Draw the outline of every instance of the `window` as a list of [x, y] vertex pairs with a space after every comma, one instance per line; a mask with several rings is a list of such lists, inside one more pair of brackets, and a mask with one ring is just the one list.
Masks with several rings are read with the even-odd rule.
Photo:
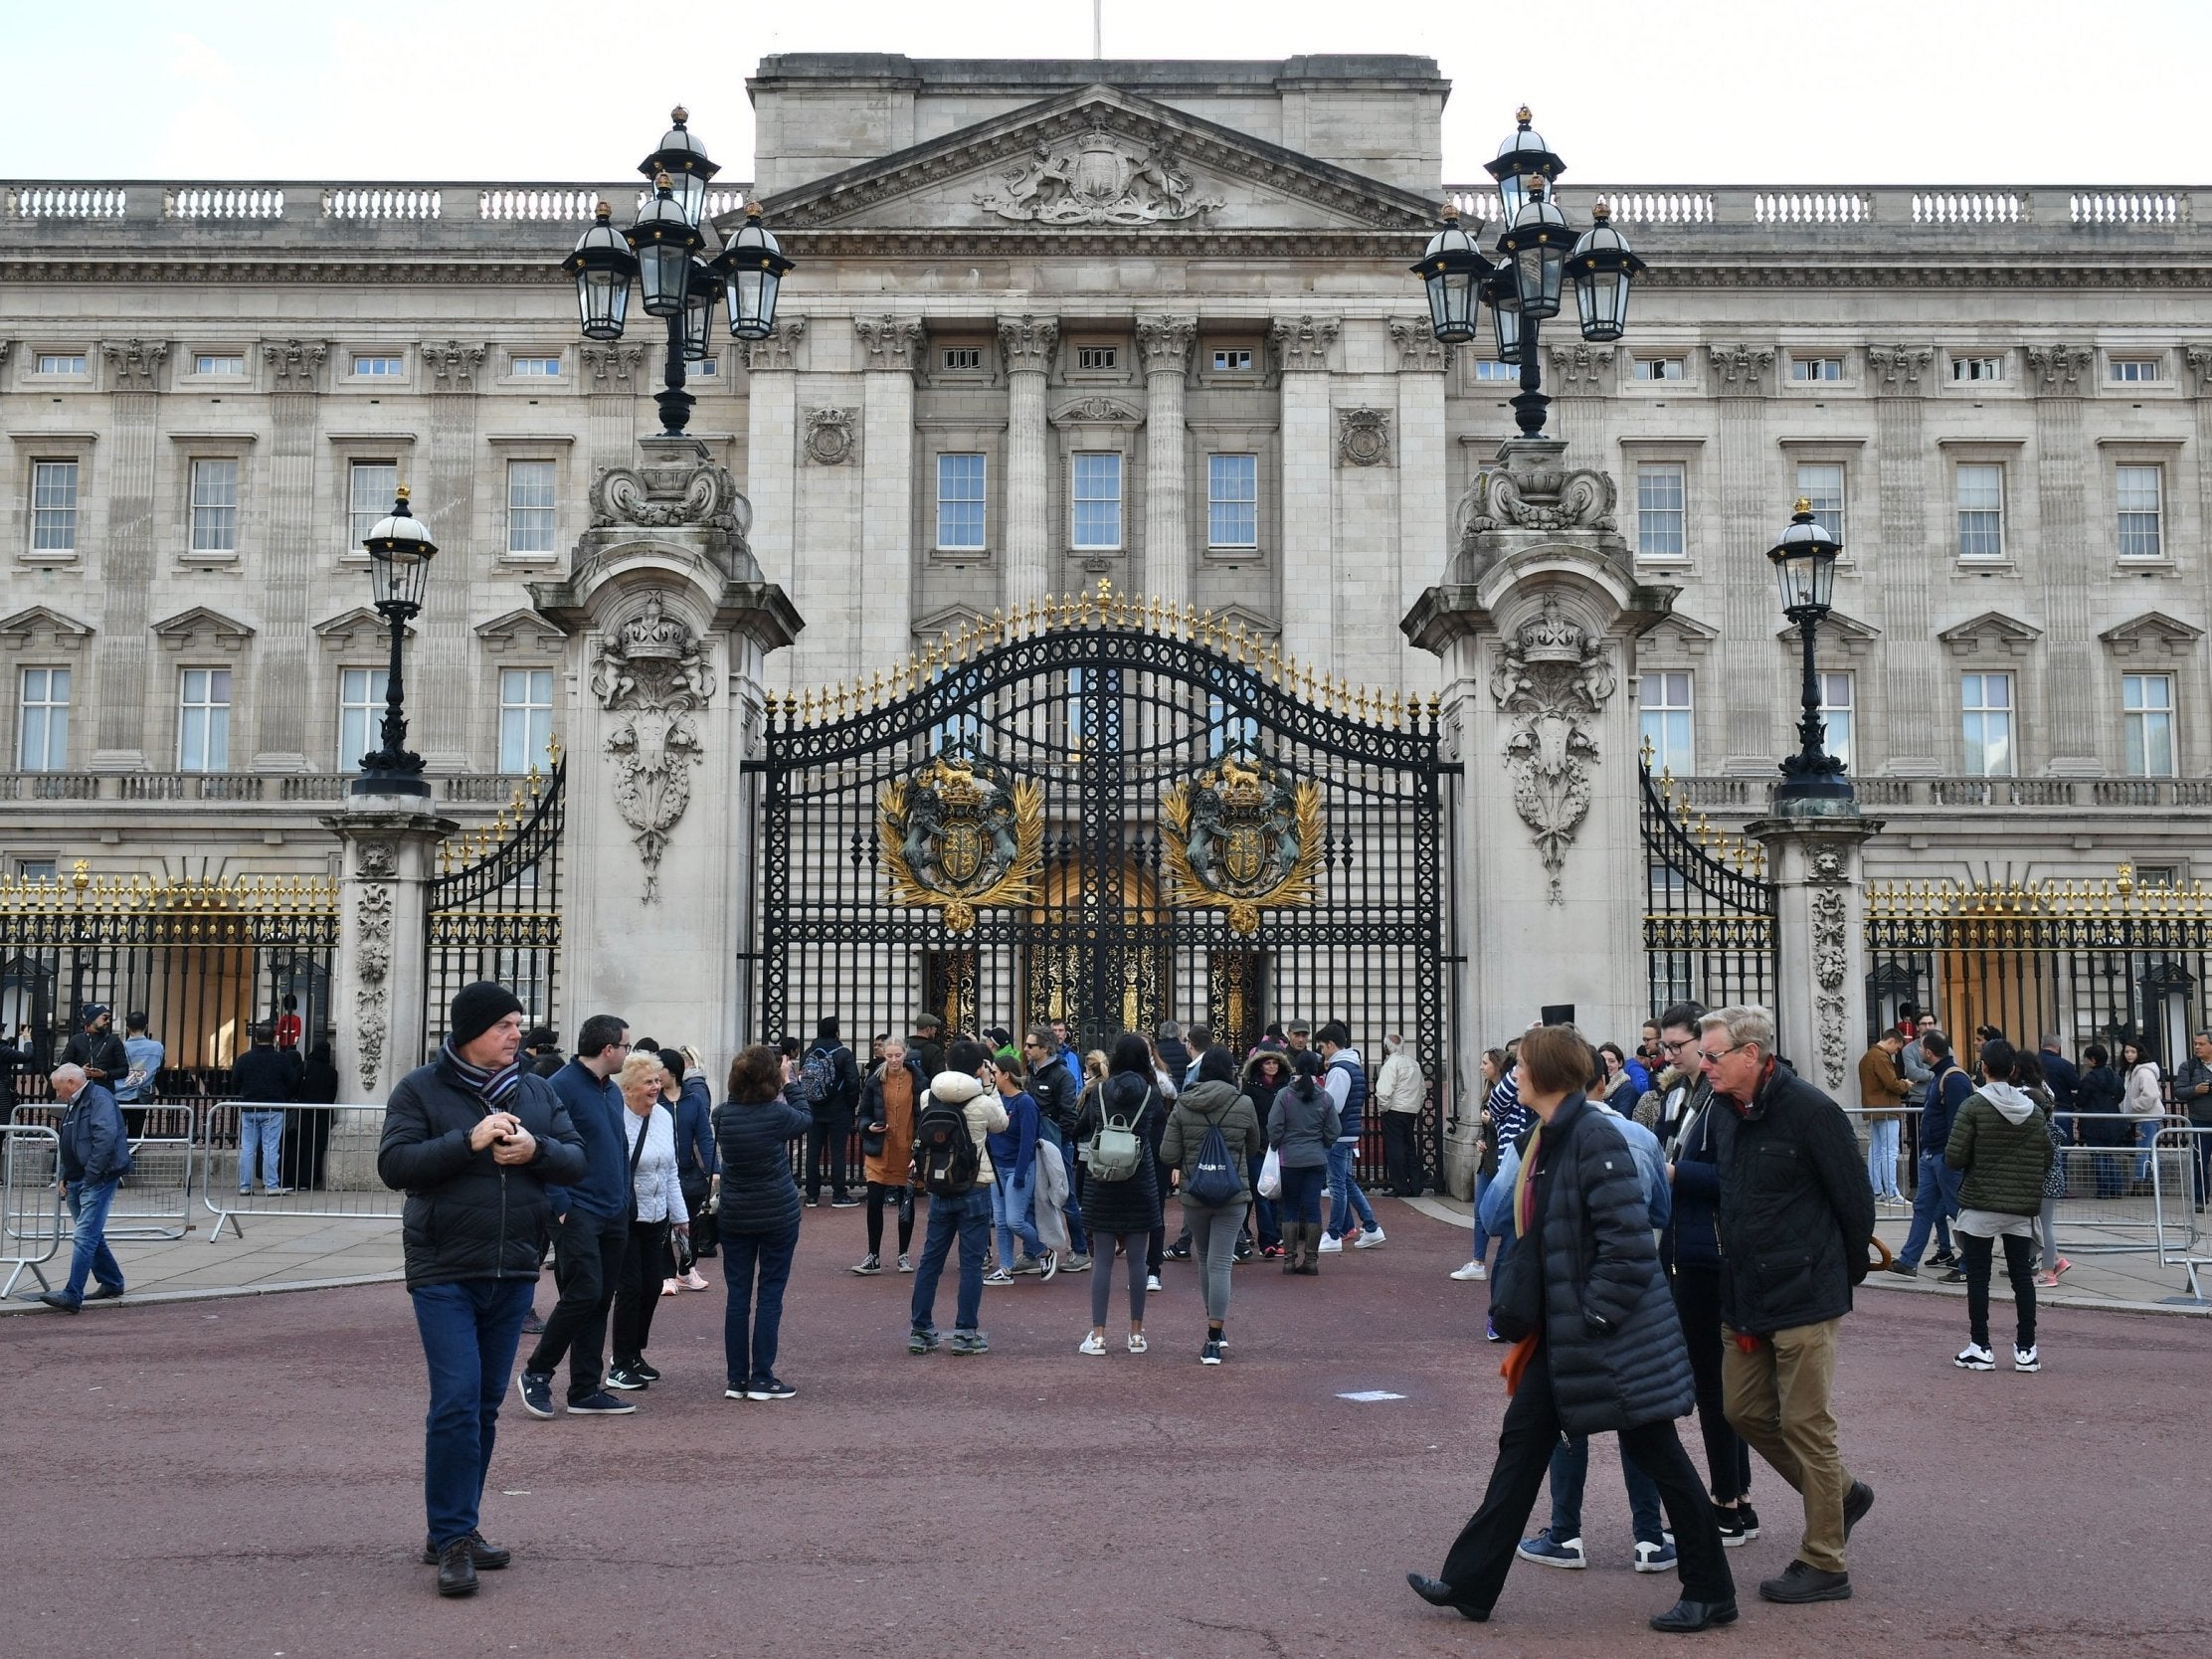
[[2157, 357], [2117, 357], [2109, 359], [2109, 380], [2118, 383], [2155, 382], [2162, 379], [2162, 360]]
[[942, 551], [980, 552], [986, 548], [986, 458], [983, 454], [947, 453], [937, 458], [937, 548]]
[[1122, 457], [1117, 453], [1078, 453], [1072, 456], [1071, 494], [1072, 544], [1076, 550], [1118, 550], [1122, 544]]
[[2159, 559], [2162, 555], [2162, 468], [2155, 464], [2134, 464], [2116, 467], [2116, 494], [2118, 506], [2119, 556], [2129, 559]]
[[357, 460], [350, 462], [349, 484], [350, 546], [357, 548], [365, 541], [377, 523], [390, 514], [396, 497], [399, 467], [395, 460]]
[[1475, 359], [1473, 363], [1473, 378], [1479, 382], [1517, 382], [1520, 375], [1519, 365], [1492, 359]]
[[1082, 370], [1113, 370], [1118, 364], [1118, 348], [1107, 346], [1078, 346], [1077, 351], [1077, 369]]
[[228, 769], [228, 744], [231, 708], [231, 672], [227, 669], [184, 669], [181, 676], [177, 769], [184, 772], [220, 772]]
[[194, 374], [206, 376], [242, 376], [246, 372], [244, 356], [234, 354], [196, 354], [194, 361]]
[[555, 461], [537, 460], [515, 460], [508, 462], [507, 552], [511, 555], [551, 555], [555, 550]]
[[194, 459], [190, 462], [190, 550], [195, 553], [236, 553], [238, 549], [238, 460], [229, 458]]
[[1796, 468], [1796, 494], [1810, 502], [1815, 522], [1839, 543], [1844, 543], [1844, 494], [1845, 466], [1839, 462], [1800, 462]]
[[1652, 772], [1670, 771], [1680, 777], [1691, 773], [1694, 766], [1692, 675], [1687, 671], [1647, 671], [1640, 676], [1640, 719], [1642, 742], [1650, 746]]
[[1208, 758], [1217, 758], [1226, 752], [1254, 755], [1258, 752], [1258, 721], [1250, 715], [1232, 712], [1232, 705], [1218, 692], [1208, 693]]
[[87, 357], [83, 354], [59, 353], [47, 353], [38, 355], [36, 373], [43, 376], [81, 376], [87, 374]]
[[398, 378], [404, 374], [404, 362], [401, 356], [380, 354], [354, 354], [351, 359], [351, 374], [359, 378]]
[[75, 460], [40, 460], [33, 462], [33, 551], [74, 552], [77, 546], [79, 478], [79, 462]]
[[1248, 372], [1252, 366], [1252, 354], [1249, 349], [1235, 348], [1231, 349], [1215, 349], [1212, 353], [1212, 369], [1217, 372]]
[[947, 371], [976, 371], [982, 368], [983, 360], [981, 347], [945, 347], [942, 357], [942, 365]]
[[1825, 723], [1824, 747], [1828, 753], [1841, 760], [1847, 771], [1854, 769], [1855, 703], [1855, 677], [1849, 672], [1823, 672], [1819, 675], [1820, 713]]
[[1633, 361], [1632, 378], [1637, 381], [1682, 381], [1685, 377], [1685, 360], [1680, 357], [1636, 357]]
[[17, 769], [28, 773], [65, 770], [67, 762], [71, 672], [65, 668], [24, 668], [20, 680], [20, 714]]
[[1795, 382], [1840, 381], [1844, 378], [1844, 360], [1840, 357], [1821, 356], [1815, 357], [1803, 357], [1791, 356], [1790, 361], [1790, 378]]
[[2001, 559], [2004, 555], [2003, 528], [2003, 467], [1997, 463], [1961, 463], [1956, 470], [1958, 553], [1960, 559]]
[[695, 378], [710, 378], [719, 375], [720, 360], [718, 354], [712, 352], [703, 358], [689, 360], [687, 364], [687, 374]]
[[517, 355], [510, 358], [510, 374], [523, 378], [559, 378], [562, 371], [562, 358], [558, 355]]
[[15, 860], [15, 872], [18, 879], [22, 882], [52, 884], [57, 881], [58, 868], [57, 861], [53, 859], [26, 858]]
[[1994, 356], [1966, 357], [1953, 356], [1950, 363], [1950, 377], [1953, 382], [1993, 382], [2003, 379], [2003, 358]]
[[545, 760], [552, 735], [553, 670], [545, 669], [510, 669], [500, 671], [500, 740], [499, 771], [508, 774], [521, 774]]
[[338, 747], [336, 769], [344, 774], [359, 770], [363, 758], [380, 740], [380, 719], [387, 692], [388, 670], [383, 668], [346, 668], [341, 670]]
[[2174, 733], [2174, 693], [2172, 676], [2162, 674], [2126, 674], [2122, 676], [2122, 708], [2127, 775], [2137, 777], [2172, 777], [2177, 773]]
[[2012, 676], [2008, 673], [1967, 673], [1962, 676], [1962, 699], [1965, 773], [1972, 777], [2012, 776], [2015, 770], [2012, 746]]
[[1637, 465], [1637, 556], [1649, 559], [1681, 559], [1686, 557], [1686, 466], [1679, 462], [1642, 462]]
[[1256, 549], [1258, 545], [1257, 496], [1257, 456], [1245, 454], [1216, 454], [1208, 457], [1208, 547], [1228, 549]]

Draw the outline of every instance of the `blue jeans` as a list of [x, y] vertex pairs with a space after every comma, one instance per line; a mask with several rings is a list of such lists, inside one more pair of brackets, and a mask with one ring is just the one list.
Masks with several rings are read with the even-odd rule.
[[420, 1287], [411, 1293], [429, 1374], [430, 1403], [425, 1426], [425, 1495], [428, 1539], [435, 1549], [466, 1535], [478, 1527], [480, 1500], [493, 1451], [498, 1411], [508, 1385], [521, 1331], [537, 1282], [534, 1276], [509, 1279], [473, 1279]]
[[1913, 1215], [1905, 1241], [1896, 1259], [1906, 1267], [1917, 1267], [1933, 1230], [1940, 1251], [1950, 1251], [1951, 1243], [1948, 1221], [1957, 1211], [1957, 1190], [1960, 1174], [1949, 1169], [1939, 1151], [1932, 1155], [1924, 1151], [1918, 1160], [1918, 1186], [1915, 1197]]
[[2160, 1130], [2164, 1127], [2162, 1117], [2150, 1117], [2142, 1120], [2136, 1132], [2135, 1144], [2142, 1151], [2135, 1163], [2132, 1180], [2138, 1183], [2148, 1182], [2151, 1178], [2152, 1154], [2151, 1149]]
[[992, 1225], [992, 1197], [988, 1190], [978, 1189], [957, 1198], [931, 1198], [927, 1233], [911, 1299], [911, 1322], [916, 1329], [934, 1329], [934, 1301], [947, 1257], [958, 1240], [959, 1252], [955, 1329], [967, 1331], [979, 1330], [985, 1256]]
[[721, 1240], [727, 1295], [724, 1335], [728, 1386], [737, 1387], [774, 1378], [784, 1297], [801, 1229], [796, 1221], [778, 1233], [724, 1232]]
[[997, 1176], [991, 1189], [992, 1215], [996, 1227], [999, 1265], [1010, 1272], [1014, 1263], [1014, 1238], [1019, 1236], [1024, 1252], [1031, 1257], [1041, 1257], [1043, 1246], [1032, 1220], [1034, 1166], [1018, 1184], [1003, 1173]]
[[240, 1115], [239, 1187], [242, 1193], [250, 1187], [254, 1178], [256, 1147], [260, 1149], [262, 1182], [265, 1189], [273, 1190], [279, 1186], [278, 1162], [285, 1115], [281, 1108], [272, 1109], [242, 1109]]
[[1348, 1139], [1341, 1139], [1327, 1149], [1328, 1189], [1331, 1204], [1327, 1230], [1332, 1238], [1341, 1238], [1346, 1229], [1347, 1201], [1363, 1227], [1373, 1229], [1378, 1225], [1375, 1214], [1366, 1196], [1353, 1177], [1352, 1166], [1358, 1144]]
[[103, 1237], [106, 1217], [116, 1191], [115, 1181], [96, 1184], [72, 1183], [65, 1197], [74, 1221], [74, 1240], [70, 1274], [64, 1293], [74, 1301], [83, 1301], [89, 1277], [100, 1285], [120, 1292], [125, 1286], [119, 1265]]
[[1897, 1185], [1897, 1171], [1901, 1125], [1896, 1119], [1874, 1122], [1869, 1123], [1869, 1146], [1867, 1164], [1870, 1185], [1877, 1198], [1898, 1198], [1900, 1195]]
[[1291, 1222], [1307, 1225], [1318, 1225], [1320, 1221], [1320, 1197], [1324, 1187], [1325, 1170], [1319, 1167], [1287, 1168], [1282, 1169], [1281, 1217]]
[[1480, 1211], [1484, 1196], [1492, 1178], [1478, 1172], [1475, 1178], [1473, 1195], [1472, 1249], [1472, 1260], [1479, 1262], [1484, 1260], [1490, 1240], [1490, 1236], [1481, 1219]]
[[[1588, 1437], [1573, 1434], [1552, 1448], [1549, 1471], [1552, 1500], [1550, 1531], [1555, 1541], [1564, 1541], [1581, 1537], [1581, 1506], [1587, 1471]], [[1662, 1543], [1661, 1496], [1654, 1483], [1621, 1446], [1620, 1459], [1631, 1509], [1632, 1535], [1636, 1543]]]

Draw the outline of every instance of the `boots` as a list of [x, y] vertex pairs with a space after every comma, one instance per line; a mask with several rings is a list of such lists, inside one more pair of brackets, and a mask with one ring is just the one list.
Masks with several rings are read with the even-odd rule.
[[1282, 1226], [1283, 1264], [1282, 1270], [1285, 1275], [1295, 1274], [1298, 1270], [1301, 1249], [1303, 1244], [1304, 1228], [1302, 1223], [1290, 1220]]

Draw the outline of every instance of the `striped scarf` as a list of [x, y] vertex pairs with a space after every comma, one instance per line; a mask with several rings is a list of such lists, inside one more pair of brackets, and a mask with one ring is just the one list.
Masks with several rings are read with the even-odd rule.
[[461, 1057], [449, 1038], [444, 1047], [445, 1058], [460, 1077], [479, 1095], [488, 1111], [507, 1111], [518, 1093], [521, 1073], [519, 1058], [496, 1070], [489, 1070], [472, 1064]]

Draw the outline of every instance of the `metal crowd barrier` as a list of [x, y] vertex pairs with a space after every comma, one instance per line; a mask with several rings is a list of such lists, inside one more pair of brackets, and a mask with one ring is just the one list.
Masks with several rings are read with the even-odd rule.
[[2158, 1253], [2161, 1266], [2180, 1266], [2187, 1275], [2188, 1300], [2201, 1303], [2207, 1300], [2200, 1279], [2200, 1269], [2212, 1267], [2212, 1253], [2206, 1253], [2207, 1235], [2201, 1218], [2212, 1196], [2212, 1126], [2170, 1123], [2161, 1130], [2154, 1147], [2153, 1175], [2163, 1186], [2166, 1153], [2170, 1150], [2180, 1155], [2182, 1203], [2171, 1207], [2181, 1224], [2165, 1225], [2170, 1207], [2161, 1200], [2159, 1207]]
[[280, 1193], [271, 1193], [261, 1186], [259, 1157], [248, 1192], [240, 1192], [240, 1102], [209, 1104], [202, 1111], [196, 1152], [205, 1206], [217, 1219], [208, 1241], [217, 1241], [228, 1224], [242, 1239], [244, 1218], [282, 1216], [342, 1219], [356, 1218], [399, 1219], [406, 1195], [386, 1188], [377, 1175], [376, 1160], [386, 1109], [380, 1104], [291, 1104], [278, 1108], [286, 1115], [278, 1156]]
[[[153, 1132], [130, 1139], [134, 1170], [120, 1184], [108, 1213], [104, 1236], [113, 1239], [182, 1239], [190, 1228], [190, 1197], [194, 1171], [194, 1110], [191, 1106], [163, 1105], [143, 1108], [142, 1128]], [[19, 1104], [12, 1113], [13, 1124], [42, 1126], [58, 1131], [67, 1108], [57, 1102]], [[73, 1222], [65, 1207], [61, 1225], [73, 1230]]]
[[57, 1187], [59, 1164], [59, 1136], [54, 1129], [41, 1125], [11, 1123], [0, 1127], [0, 1265], [10, 1268], [4, 1285], [0, 1285], [0, 1301], [11, 1296], [27, 1271], [44, 1292], [53, 1288], [42, 1267], [59, 1253], [68, 1217]]

